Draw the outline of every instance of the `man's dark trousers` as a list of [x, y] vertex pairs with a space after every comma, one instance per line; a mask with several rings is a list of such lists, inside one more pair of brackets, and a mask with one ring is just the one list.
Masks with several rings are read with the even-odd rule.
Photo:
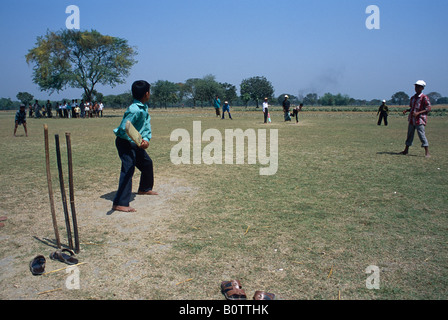
[[387, 113], [385, 113], [381, 112], [379, 118], [378, 123], [376, 124], [381, 125], [383, 119], [384, 119], [384, 123], [386, 127], [388, 124], [387, 117], [388, 117]]
[[113, 202], [113, 206], [129, 206], [132, 190], [132, 179], [136, 166], [141, 172], [140, 183], [138, 191], [146, 192], [152, 190], [154, 184], [153, 163], [151, 159], [145, 150], [138, 147], [127, 140], [116, 137], [116, 147], [122, 163], [118, 189]]

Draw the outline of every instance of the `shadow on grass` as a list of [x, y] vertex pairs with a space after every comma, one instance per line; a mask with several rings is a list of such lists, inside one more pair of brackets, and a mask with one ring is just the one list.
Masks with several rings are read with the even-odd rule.
[[[43, 238], [44, 239], [39, 238], [36, 236], [33, 237], [33, 238], [45, 245], [51, 247], [58, 249], [57, 243], [55, 239], [51, 239]], [[61, 242], [61, 247], [64, 248], [70, 249], [69, 246], [65, 245], [64, 246]]]
[[[405, 156], [400, 152], [377, 152], [377, 154], [381, 155], [386, 154], [386, 155], [390, 155]], [[416, 156], [418, 155], [414, 155], [408, 154], [406, 156], [418, 157]]]

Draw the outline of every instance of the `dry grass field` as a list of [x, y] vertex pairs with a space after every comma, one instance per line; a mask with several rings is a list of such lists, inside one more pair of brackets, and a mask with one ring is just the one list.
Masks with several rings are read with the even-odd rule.
[[[224, 300], [220, 290], [221, 281], [239, 278], [250, 300], [256, 290], [269, 291], [286, 300], [446, 300], [448, 296], [448, 119], [444, 112], [436, 113], [429, 118], [427, 132], [432, 158], [426, 159], [417, 138], [408, 156], [397, 155], [404, 147], [408, 122], [397, 107], [389, 118], [389, 127], [376, 126], [376, 112], [352, 112], [348, 110], [306, 111], [300, 114], [300, 124], [284, 123], [280, 109], [272, 112], [273, 123], [264, 126], [261, 112], [250, 109], [232, 109], [233, 120], [216, 118], [212, 108], [151, 110], [153, 137], [148, 152], [154, 161], [156, 190], [160, 196], [133, 196], [132, 206], [138, 210], [134, 213], [112, 212], [112, 200], [118, 184], [120, 162], [115, 148], [113, 130], [119, 124], [123, 110], [106, 110], [105, 117], [92, 119], [28, 119], [29, 137], [19, 127], [17, 137], [13, 137], [14, 112], [0, 112], [0, 216], [7, 216], [4, 227], [0, 228], [0, 299], [5, 300]], [[169, 140], [173, 130], [180, 128], [192, 132], [193, 121], [201, 121], [202, 131], [212, 128], [224, 133], [226, 129], [278, 130], [278, 170], [274, 176], [259, 175], [260, 164], [172, 164], [169, 153], [176, 143]], [[75, 199], [81, 245], [79, 273], [80, 289], [68, 289], [66, 281], [70, 275], [62, 270], [39, 276], [32, 276], [28, 264], [35, 256], [42, 254], [47, 258], [46, 272], [57, 270], [67, 265], [48, 258], [56, 249], [51, 217], [45, 167], [43, 124], [49, 127], [52, 177], [59, 231], [63, 245], [67, 244], [55, 155], [54, 134], [71, 133], [74, 171]], [[368, 289], [366, 268], [373, 265], [379, 268], [380, 289]], [[67, 175], [65, 139], [61, 139], [63, 171]], [[140, 176], [137, 169], [134, 179], [134, 193]]]

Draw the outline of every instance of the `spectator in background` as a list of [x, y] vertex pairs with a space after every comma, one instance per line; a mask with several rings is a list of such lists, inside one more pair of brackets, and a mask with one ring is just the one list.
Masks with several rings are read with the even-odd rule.
[[74, 109], [75, 118], [80, 118], [80, 108], [77, 104]]
[[35, 102], [33, 106], [33, 108], [35, 115], [34, 117], [37, 118], [41, 118], [40, 107], [38, 100], [35, 100]]
[[45, 105], [42, 105], [41, 108], [42, 115], [44, 118], [47, 117], [47, 113]]
[[67, 104], [64, 100], [62, 106], [63, 118], [68, 118], [67, 105]]
[[30, 102], [29, 104], [29, 108], [28, 106], [29, 110], [29, 117], [32, 118], [33, 116], [33, 108]]
[[85, 108], [86, 114], [86, 118], [90, 118], [92, 115], [92, 107], [93, 107], [90, 102], [91, 101], [87, 101], [86, 104]]
[[76, 118], [75, 113], [75, 109], [77, 105], [77, 100], [73, 99], [72, 102], [71, 107], [72, 105], [72, 118]]
[[93, 115], [95, 118], [98, 117], [98, 103], [95, 101], [93, 105]]
[[63, 118], [63, 102], [61, 102], [58, 107], [58, 110], [59, 118]]
[[84, 118], [85, 116], [85, 104], [83, 99], [81, 100], [80, 109], [80, 114], [81, 118]]
[[47, 100], [46, 108], [47, 116], [48, 118], [52, 118], [52, 106], [50, 100]]
[[101, 100], [98, 106], [98, 110], [101, 117], [103, 117], [103, 112], [104, 106]]
[[70, 99], [66, 105], [67, 114], [67, 118], [69, 118], [69, 120], [72, 116], [72, 111], [73, 107], [70, 101]]
[[59, 103], [57, 102], [56, 101], [54, 105], [55, 109], [55, 116], [56, 118], [59, 117]]

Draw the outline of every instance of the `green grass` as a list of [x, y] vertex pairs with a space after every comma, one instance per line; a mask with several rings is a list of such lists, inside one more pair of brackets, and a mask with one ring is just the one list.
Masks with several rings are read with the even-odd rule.
[[[234, 121], [215, 119], [212, 109], [151, 110], [153, 137], [149, 152], [155, 164], [156, 188], [167, 181], [188, 187], [192, 190], [170, 200], [170, 210], [173, 216], [162, 217], [164, 229], [151, 225], [149, 234], [127, 234], [119, 238], [131, 252], [113, 257], [127, 266], [131, 256], [145, 255], [138, 263], [140, 273], [145, 269], [145, 274], [136, 280], [124, 280], [109, 270], [93, 284], [76, 298], [115, 299], [103, 279], [126, 288], [125, 298], [174, 299], [222, 299], [219, 289], [220, 281], [239, 278], [250, 299], [256, 290], [268, 290], [286, 299], [337, 299], [340, 292], [342, 299], [448, 299], [447, 233], [448, 123], [446, 116], [430, 117], [427, 132], [432, 158], [426, 159], [417, 139], [408, 156], [396, 155], [403, 149], [407, 126], [406, 118], [398, 113], [391, 114], [389, 127], [376, 126], [375, 112], [302, 112], [299, 125], [283, 123], [281, 111], [273, 111], [273, 123], [267, 126], [262, 124], [262, 113], [243, 109], [233, 112]], [[25, 244], [41, 248], [26, 230], [33, 228], [36, 215], [49, 215], [43, 144], [43, 122], [49, 123], [51, 139], [55, 133], [71, 132], [77, 191], [83, 193], [79, 201], [96, 203], [97, 197], [115, 191], [120, 163], [115, 149], [113, 131], [120, 121], [120, 111], [114, 111], [113, 115], [102, 119], [41, 120], [29, 119], [29, 137], [13, 137], [13, 113], [1, 113], [0, 174], [2, 180], [1, 209], [11, 217], [12, 223], [1, 231], [9, 237], [3, 241], [0, 259], [5, 259], [15, 252], [24, 257], [32, 251]], [[173, 129], [184, 128], [192, 134], [192, 123], [201, 120], [202, 131], [213, 127], [224, 133], [225, 129], [279, 129], [279, 168], [274, 176], [259, 176], [260, 165], [172, 165], [169, 155], [175, 143], [169, 140]], [[97, 254], [105, 259], [115, 233], [103, 230], [100, 221], [85, 229], [83, 236], [93, 242], [101, 242], [101, 247], [83, 247], [84, 259], [95, 265]], [[366, 269], [370, 264], [380, 267], [380, 290], [366, 290]], [[56, 191], [57, 171], [53, 167], [53, 184]]]

